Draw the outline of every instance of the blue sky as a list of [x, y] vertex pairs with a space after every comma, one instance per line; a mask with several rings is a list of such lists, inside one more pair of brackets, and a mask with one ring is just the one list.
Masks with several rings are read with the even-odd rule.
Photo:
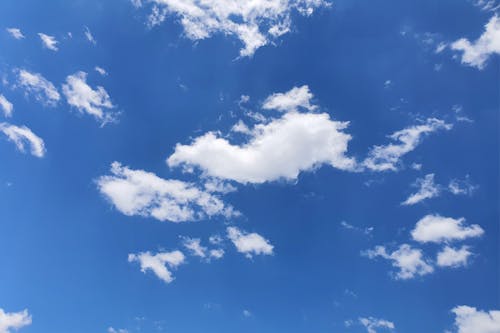
[[5, 1], [0, 2], [0, 226], [0, 332], [64, 333], [204, 332], [335, 333], [420, 332], [500, 333], [499, 245], [499, 85], [500, 21], [497, 1], [476, 0], [446, 1], [270, 0], [249, 2], [230, 0]]

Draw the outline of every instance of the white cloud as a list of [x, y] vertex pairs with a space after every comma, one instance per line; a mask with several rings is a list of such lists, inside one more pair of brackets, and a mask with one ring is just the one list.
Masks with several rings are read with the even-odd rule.
[[77, 108], [80, 112], [85, 113], [85, 112], [99, 120], [104, 124], [105, 123], [113, 120], [114, 115], [108, 111], [114, 107], [108, 94], [104, 88], [100, 86], [97, 86], [96, 91], [86, 83], [87, 73], [80, 71], [72, 75], [67, 76], [66, 83], [62, 85], [62, 90], [67, 100], [68, 104]]
[[227, 236], [232, 242], [235, 246], [238, 252], [245, 254], [247, 258], [251, 258], [253, 254], [254, 255], [272, 255], [274, 246], [269, 243], [269, 241], [264, 238], [260, 235], [256, 233], [247, 233], [235, 227], [227, 227]]
[[289, 91], [285, 93], [275, 93], [268, 97], [264, 102], [262, 108], [268, 110], [272, 109], [277, 110], [283, 112], [294, 111], [298, 111], [299, 108], [303, 108], [309, 111], [314, 111], [318, 106], [311, 104], [311, 99], [313, 98], [313, 94], [310, 91], [308, 85], [304, 85], [300, 87], [294, 87]]
[[471, 195], [477, 190], [478, 186], [473, 184], [470, 180], [468, 175], [463, 180], [457, 179], [453, 179], [449, 182], [448, 189], [452, 194], [457, 195]]
[[58, 46], [57, 48], [58, 41], [54, 38], [56, 37], [52, 36], [42, 33], [38, 33], [38, 35], [40, 38], [45, 48], [46, 48], [53, 51], [58, 51]]
[[105, 76], [108, 74], [106, 70], [103, 68], [98, 66], [94, 66], [96, 67], [94, 68], [96, 72], [98, 72], [100, 75]]
[[[152, 3], [152, 10], [148, 20], [148, 26], [155, 26], [164, 21], [168, 15], [178, 17], [187, 38], [194, 40], [205, 39], [217, 34], [236, 36], [244, 45], [240, 52], [240, 56], [252, 56], [257, 49], [271, 42], [280, 36], [290, 31], [292, 22], [291, 17], [292, 12], [296, 11], [302, 15], [308, 16], [312, 14], [315, 9], [322, 7], [329, 7], [330, 3], [324, 0], [266, 0], [248, 1], [226, 0], [212, 0], [208, 1], [198, 0], [181, 1], [177, 0], [146, 0], [145, 3]], [[142, 1], [133, 0], [134, 7], [141, 7]]]
[[115, 161], [111, 166], [112, 175], [100, 177], [97, 182], [99, 189], [113, 204], [119, 211], [126, 215], [131, 216], [135, 215], [152, 217], [161, 221], [181, 222], [198, 220], [204, 218], [219, 215], [229, 218], [238, 215], [231, 206], [227, 206], [217, 197], [201, 190], [192, 184], [176, 180], [167, 180], [159, 177], [152, 173], [141, 170], [132, 170]]
[[437, 243], [456, 240], [462, 240], [473, 237], [479, 237], [485, 232], [480, 226], [475, 224], [470, 226], [464, 226], [465, 218], [460, 218], [456, 219], [448, 217], [443, 217], [439, 215], [427, 215], [420, 219], [411, 233], [414, 240], [424, 243], [427, 242], [433, 242]]
[[459, 249], [454, 248], [449, 246], [445, 246], [437, 255], [437, 262], [438, 266], [445, 267], [455, 267], [466, 266], [468, 263], [468, 258], [473, 254], [469, 250], [469, 246], [463, 246]]
[[37, 101], [49, 106], [56, 106], [60, 98], [60, 94], [52, 83], [46, 79], [39, 73], [32, 73], [22, 69], [16, 70], [18, 77], [18, 85], [26, 90], [26, 92], [34, 95]]
[[25, 37], [22, 32], [19, 28], [6, 28], [7, 32], [14, 38], [19, 40], [25, 38]]
[[31, 154], [39, 158], [43, 157], [46, 151], [44, 141], [30, 130], [28, 127], [24, 126], [19, 127], [8, 123], [2, 122], [4, 123], [0, 123], [0, 132], [6, 135], [9, 141], [13, 142], [16, 146], [21, 152], [25, 152], [25, 145], [29, 143]]
[[191, 238], [188, 237], [184, 238], [183, 244], [192, 254], [192, 255], [204, 258], [206, 257], [207, 248], [201, 245], [201, 240], [198, 238]]
[[474, 0], [473, 2], [475, 6], [479, 7], [481, 10], [488, 11], [497, 11], [500, 7], [500, 3], [497, 1], [499, 0]]
[[13, 104], [6, 99], [1, 93], [0, 96], [0, 108], [1, 108], [3, 112], [5, 117], [11, 117], [12, 115], [13, 108]]
[[0, 333], [9, 333], [13, 330], [17, 330], [21, 328], [29, 325], [32, 323], [32, 319], [27, 310], [25, 310], [18, 312], [14, 312], [8, 313], [4, 311], [4, 310], [0, 308]]
[[496, 333], [500, 332], [500, 311], [496, 310], [486, 311], [478, 310], [474, 307], [462, 305], [463, 306], [458, 306], [452, 309], [452, 311], [455, 315], [455, 326], [457, 330], [456, 333]]
[[395, 278], [404, 280], [413, 278], [416, 276], [422, 276], [433, 272], [434, 269], [428, 261], [424, 258], [421, 250], [412, 248], [409, 244], [401, 244], [399, 249], [389, 254], [384, 246], [376, 246], [373, 250], [369, 250], [361, 253], [371, 259], [379, 257], [391, 261], [393, 266], [394, 267], [398, 268]]
[[107, 331], [109, 332], [107, 333], [128, 333], [128, 330], [124, 329], [116, 329], [112, 327], [109, 327]]
[[97, 42], [96, 41], [89, 28], [85, 26], [84, 29], [84, 34], [86, 38], [91, 44], [96, 45]]
[[434, 174], [429, 174], [422, 178], [418, 178], [414, 186], [418, 187], [418, 191], [407, 198], [401, 205], [413, 205], [422, 201], [432, 198], [437, 197], [440, 193], [440, 187], [434, 183]]
[[434, 118], [429, 118], [422, 124], [412, 126], [396, 132], [388, 137], [397, 143], [379, 146], [373, 146], [363, 164], [368, 168], [375, 171], [384, 171], [389, 170], [396, 171], [401, 158], [408, 153], [414, 150], [421, 142], [424, 136], [439, 130], [450, 130], [453, 126], [444, 122], [445, 121]]
[[462, 52], [461, 63], [480, 69], [484, 68], [487, 61], [491, 55], [500, 54], [500, 18], [495, 14], [485, 26], [485, 30], [481, 36], [476, 41], [472, 42], [465, 38], [462, 38], [452, 43], [450, 47], [454, 50]]
[[147, 252], [143, 252], [136, 254], [128, 254], [128, 262], [140, 262], [141, 271], [145, 273], [150, 270], [160, 279], [167, 283], [171, 283], [174, 279], [170, 270], [168, 269], [174, 269], [185, 261], [185, 257], [183, 253], [177, 250], [170, 252], [161, 252], [154, 254]]
[[389, 329], [391, 330], [395, 328], [395, 327], [394, 323], [384, 319], [379, 319], [372, 317], [361, 317], [360, 319], [359, 317], [359, 322], [366, 328], [368, 333], [377, 333], [377, 329], [380, 328]]
[[220, 259], [224, 256], [225, 252], [223, 249], [213, 249], [209, 251], [210, 258], [219, 259]]

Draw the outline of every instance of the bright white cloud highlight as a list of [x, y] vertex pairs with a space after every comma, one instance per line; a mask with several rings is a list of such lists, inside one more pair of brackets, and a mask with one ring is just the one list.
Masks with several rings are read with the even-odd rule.
[[7, 28], [6, 31], [14, 38], [19, 40], [25, 38], [25, 37], [22, 32], [19, 28]]
[[171, 283], [174, 279], [172, 273], [169, 269], [174, 269], [185, 261], [185, 257], [183, 253], [177, 250], [170, 252], [161, 252], [154, 254], [150, 252], [143, 252], [136, 254], [128, 254], [128, 262], [137, 262], [140, 264], [141, 270], [144, 274], [148, 271], [152, 271], [157, 277], [167, 283]]
[[106, 70], [103, 68], [98, 66], [94, 66], [96, 67], [94, 68], [96, 72], [98, 72], [100, 75], [105, 76], [108, 74]]
[[14, 312], [8, 313], [4, 311], [4, 310], [0, 308], [0, 333], [9, 333], [13, 331], [29, 325], [32, 323], [32, 319], [27, 310], [25, 310], [18, 312]]
[[43, 77], [41, 74], [29, 72], [23, 69], [16, 71], [18, 78], [18, 85], [22, 88], [24, 88], [26, 92], [33, 95], [37, 100], [43, 104], [50, 106], [56, 106], [60, 98], [60, 94], [52, 83]]
[[252, 258], [253, 255], [272, 255], [274, 246], [270, 244], [270, 242], [257, 233], [247, 233], [235, 227], [227, 227], [227, 236], [232, 242], [235, 246], [238, 252], [243, 253], [248, 258]]
[[443, 267], [454, 267], [467, 266], [468, 258], [473, 254], [469, 250], [469, 246], [462, 246], [461, 248], [457, 249], [449, 246], [445, 246], [437, 255], [437, 265]]
[[429, 174], [422, 178], [418, 178], [414, 186], [418, 187], [418, 191], [415, 193], [410, 195], [401, 205], [413, 205], [420, 202], [424, 201], [424, 200], [436, 197], [440, 194], [440, 190], [439, 186], [435, 184], [434, 179], [434, 174]]
[[100, 192], [122, 213], [129, 216], [137, 215], [151, 217], [161, 221], [181, 222], [197, 220], [218, 215], [229, 218], [238, 215], [231, 206], [227, 206], [217, 197], [198, 188], [193, 184], [175, 180], [169, 180], [161, 178], [152, 173], [141, 170], [133, 170], [114, 161], [111, 166], [111, 175], [100, 177], [97, 182]]
[[86, 38], [91, 44], [96, 45], [97, 42], [96, 41], [89, 28], [88, 27], [84, 27], [84, 34]]
[[361, 253], [371, 259], [379, 257], [388, 260], [392, 262], [392, 266], [398, 268], [395, 278], [404, 280], [413, 278], [417, 276], [422, 276], [433, 272], [434, 269], [428, 261], [424, 258], [421, 250], [412, 248], [409, 244], [401, 244], [399, 249], [389, 254], [384, 246], [376, 246], [373, 250], [369, 250]]
[[103, 87], [99, 86], [94, 90], [86, 83], [87, 73], [80, 71], [72, 75], [69, 75], [66, 79], [66, 83], [62, 85], [62, 90], [67, 100], [68, 104], [78, 109], [82, 113], [86, 113], [93, 116], [104, 124], [105, 123], [113, 120], [113, 114], [108, 111], [114, 107], [108, 94]]
[[444, 122], [445, 121], [434, 118], [429, 118], [424, 123], [406, 128], [396, 132], [389, 136], [390, 139], [397, 142], [386, 145], [376, 146], [372, 148], [364, 162], [364, 165], [369, 169], [376, 171], [388, 171], [386, 170], [396, 171], [401, 158], [408, 153], [414, 150], [421, 142], [425, 136], [439, 130], [450, 130], [453, 126]]
[[250, 1], [228, 0], [189, 0], [185, 1], [173, 0], [147, 0], [141, 1], [132, 1], [136, 7], [140, 7], [143, 3], [152, 3], [152, 10], [148, 20], [148, 26], [155, 26], [164, 21], [167, 16], [176, 16], [184, 29], [185, 36], [192, 40], [201, 40], [217, 34], [235, 36], [243, 43], [243, 47], [240, 51], [240, 56], [252, 56], [257, 49], [271, 42], [282, 35], [290, 31], [292, 22], [291, 15], [294, 11], [306, 16], [311, 15], [315, 9], [330, 6], [326, 0], [266, 0]]
[[183, 244], [191, 253], [192, 255], [204, 258], [206, 257], [207, 248], [201, 245], [201, 240], [198, 238], [188, 238], [188, 237], [184, 239]]
[[58, 51], [58, 47], [57, 46], [58, 42], [54, 36], [52, 36], [42, 33], [38, 33], [39, 38], [41, 39], [42, 43], [44, 46], [46, 48], [53, 51]]
[[368, 333], [377, 333], [377, 329], [381, 328], [386, 329], [393, 330], [395, 327], [394, 323], [390, 321], [384, 319], [380, 319], [372, 317], [361, 317], [360, 319], [359, 317], [359, 322], [365, 327]]
[[291, 90], [285, 93], [277, 93], [273, 94], [266, 99], [263, 104], [262, 109], [273, 109], [284, 112], [292, 111], [296, 111], [300, 108], [303, 108], [309, 111], [315, 110], [318, 107], [310, 103], [313, 95], [310, 91], [308, 85], [303, 85], [305, 86], [291, 88]]
[[451, 44], [452, 50], [462, 51], [461, 63], [480, 69], [484, 68], [487, 61], [491, 55], [500, 54], [500, 18], [496, 15], [494, 15], [485, 26], [485, 30], [481, 36], [476, 41], [472, 42], [465, 38], [460, 39]]
[[411, 233], [414, 240], [422, 243], [431, 242], [437, 243], [458, 240], [463, 240], [467, 238], [480, 237], [485, 231], [477, 224], [466, 226], [464, 217], [456, 219], [449, 217], [445, 217], [438, 215], [427, 215], [420, 219]]
[[11, 117], [12, 115], [13, 108], [13, 104], [6, 99], [1, 93], [0, 96], [0, 108], [1, 108], [3, 112], [5, 117]]
[[479, 310], [473, 307], [462, 305], [463, 306], [458, 306], [452, 309], [452, 313], [455, 315], [455, 321], [456, 333], [496, 333], [500, 332], [500, 311], [498, 310], [485, 311]]
[[7, 136], [8, 140], [14, 143], [19, 151], [24, 152], [26, 151], [26, 145], [30, 146], [30, 151], [32, 155], [40, 158], [43, 157], [46, 151], [45, 147], [44, 142], [41, 138], [32, 132], [28, 127], [24, 126], [19, 127], [8, 123], [2, 122], [4, 123], [0, 123], [0, 132]]

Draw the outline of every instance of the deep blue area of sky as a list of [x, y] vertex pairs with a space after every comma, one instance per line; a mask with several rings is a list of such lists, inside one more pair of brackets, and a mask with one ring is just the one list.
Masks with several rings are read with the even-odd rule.
[[[22, 330], [29, 333], [104, 332], [110, 326], [155, 333], [159, 324], [168, 332], [260, 332], [264, 333], [363, 332], [362, 327], [344, 328], [344, 321], [366, 315], [389, 319], [404, 333], [441, 332], [452, 327], [451, 308], [463, 304], [485, 309], [499, 308], [498, 238], [499, 167], [498, 58], [492, 58], [484, 70], [464, 66], [447, 51], [435, 55], [414, 34], [439, 33], [443, 40], [452, 41], [462, 37], [477, 39], [492, 13], [482, 12], [467, 1], [380, 1], [336, 0], [332, 9], [319, 11], [309, 18], [294, 16], [294, 31], [280, 39], [276, 46], [261, 47], [252, 58], [236, 59], [241, 44], [233, 37], [218, 36], [195, 43], [181, 36], [182, 28], [171, 16], [160, 26], [149, 31], [144, 24], [144, 11], [138, 11], [127, 1], [15, 1], [0, 1], [0, 72], [22, 67], [42, 74], [60, 87], [66, 76], [80, 70], [88, 72], [91, 85], [103, 85], [120, 111], [119, 123], [101, 127], [90, 117], [80, 115], [63, 102], [55, 108], [44, 108], [18, 90], [2, 90], [16, 108], [11, 123], [28, 126], [45, 140], [47, 155], [42, 159], [19, 153], [10, 142], [0, 140], [0, 307], [14, 311], [29, 308], [34, 324]], [[372, 145], [387, 143], [386, 135], [415, 123], [416, 116], [453, 119], [452, 105], [460, 105], [474, 123], [457, 123], [453, 130], [434, 134], [404, 160], [424, 164], [421, 172], [408, 168], [396, 173], [347, 173], [327, 166], [300, 175], [297, 183], [276, 182], [255, 186], [238, 186], [238, 191], [224, 198], [245, 215], [236, 223], [245, 230], [259, 232], [275, 245], [275, 255], [248, 260], [229, 247], [225, 259], [207, 264], [190, 257], [190, 263], [175, 272], [176, 280], [168, 285], [126, 261], [129, 252], [179, 248], [179, 235], [204, 238], [225, 228], [224, 221], [214, 220], [177, 224], [119, 214], [98, 192], [94, 179], [109, 172], [110, 163], [115, 161], [168, 178], [191, 179], [178, 169], [170, 170], [165, 163], [177, 143], [188, 143], [191, 137], [212, 130], [227, 131], [243, 113], [236, 104], [242, 94], [250, 96], [254, 110], [269, 94], [305, 84], [309, 85], [318, 105], [335, 120], [350, 121], [350, 153], [361, 159]], [[390, 263], [360, 257], [360, 252], [376, 245], [409, 242], [409, 232], [420, 218], [430, 213], [462, 217], [485, 228], [485, 236], [470, 242], [476, 254], [470, 267], [444, 270], [408, 281], [395, 281], [389, 277]], [[409, 208], [399, 205], [411, 191], [410, 184], [426, 173], [435, 173], [438, 183], [468, 175], [480, 187], [473, 196], [443, 196]], [[37, 32], [53, 34], [61, 41], [58, 53], [42, 49]], [[341, 228], [341, 220], [359, 227], [375, 227], [372, 237]], [[8, 27], [20, 27], [28, 38], [18, 43], [3, 31]], [[88, 26], [98, 42], [94, 47], [83, 38], [83, 26]], [[102, 77], [93, 71], [95, 65], [105, 68], [110, 75]], [[71, 41], [62, 39], [69, 30], [75, 35]], [[245, 308], [254, 314], [248, 319], [241, 314]], [[434, 64], [443, 64], [440, 71], [434, 71]], [[383, 87], [386, 80], [393, 81], [389, 88]]]

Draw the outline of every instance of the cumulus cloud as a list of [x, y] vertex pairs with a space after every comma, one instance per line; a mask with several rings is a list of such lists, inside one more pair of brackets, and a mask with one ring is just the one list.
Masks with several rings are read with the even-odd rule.
[[181, 222], [197, 220], [218, 215], [228, 218], [239, 214], [232, 207], [225, 204], [217, 197], [198, 188], [193, 184], [177, 180], [161, 178], [152, 173], [141, 170], [133, 170], [114, 161], [111, 166], [111, 175], [103, 176], [97, 180], [98, 187], [102, 194], [122, 213], [129, 216], [137, 215], [151, 217], [161, 221]]
[[14, 312], [8, 313], [4, 311], [4, 310], [0, 308], [0, 333], [9, 333], [13, 330], [17, 330], [23, 327], [30, 325], [32, 322], [31, 314], [30, 316], [27, 309], [19, 312]]
[[365, 327], [368, 333], [377, 333], [377, 329], [382, 328], [391, 330], [395, 328], [395, 326], [393, 322], [384, 319], [380, 319], [372, 317], [361, 317], [360, 319], [359, 317], [359, 322]]
[[422, 276], [433, 272], [434, 269], [427, 259], [425, 259], [421, 250], [413, 248], [407, 244], [402, 244], [398, 249], [389, 254], [384, 246], [377, 246], [373, 249], [361, 253], [371, 259], [374, 259], [378, 257], [388, 260], [392, 262], [392, 266], [398, 269], [394, 278], [404, 280], [413, 278], [417, 276]]
[[33, 73], [22, 69], [16, 71], [18, 79], [17, 82], [18, 86], [24, 89], [28, 93], [33, 95], [35, 99], [45, 105], [51, 106], [55, 106], [60, 99], [60, 95], [58, 91], [52, 83], [46, 79], [39, 73]]
[[0, 132], [7, 136], [8, 140], [14, 143], [18, 149], [22, 152], [26, 152], [26, 145], [29, 145], [31, 154], [39, 158], [43, 157], [46, 151], [45, 147], [44, 142], [41, 138], [32, 132], [28, 127], [24, 126], [19, 127], [8, 123], [2, 122], [4, 123], [0, 123]]
[[108, 111], [114, 107], [108, 94], [103, 87], [99, 86], [94, 90], [86, 83], [87, 73], [80, 71], [72, 75], [69, 75], [66, 79], [66, 83], [62, 85], [62, 90], [67, 100], [68, 104], [78, 109], [82, 113], [86, 113], [93, 116], [104, 124], [105, 123], [113, 120], [113, 114]]
[[128, 254], [128, 262], [137, 262], [140, 264], [141, 270], [144, 274], [148, 271], [152, 271], [158, 278], [167, 283], [171, 283], [174, 279], [172, 273], [169, 269], [174, 269], [185, 261], [185, 257], [183, 253], [177, 250], [170, 252], [161, 252], [154, 254], [150, 252], [143, 252], [135, 254]]
[[467, 238], [478, 237], [482, 235], [484, 231], [479, 225], [475, 224], [468, 226], [465, 225], [465, 218], [460, 218], [456, 219], [449, 217], [445, 217], [438, 215], [434, 215], [430, 214], [425, 216], [417, 222], [417, 223], [411, 234], [414, 240], [422, 243], [431, 242], [437, 243], [458, 240], [463, 240]]
[[413, 205], [427, 199], [433, 198], [438, 196], [440, 192], [440, 187], [434, 183], [434, 174], [429, 174], [422, 178], [418, 178], [414, 186], [418, 187], [418, 191], [415, 193], [410, 195], [401, 205]]
[[54, 36], [52, 36], [42, 33], [38, 33], [39, 38], [41, 39], [42, 43], [44, 46], [46, 48], [53, 51], [58, 51], [58, 47], [57, 46], [58, 42]]
[[292, 111], [296, 111], [300, 108], [303, 108], [309, 111], [315, 110], [318, 107], [310, 103], [313, 95], [310, 91], [308, 85], [304, 85], [300, 87], [293, 87], [290, 91], [283, 93], [275, 93], [270, 96], [264, 101], [262, 109], [273, 109], [284, 112]]
[[364, 166], [375, 171], [388, 171], [386, 170], [396, 171], [401, 158], [408, 153], [414, 150], [421, 142], [425, 136], [439, 130], [450, 130], [453, 126], [439, 119], [433, 118], [429, 118], [424, 123], [406, 128], [398, 131], [389, 136], [390, 139], [397, 142], [386, 145], [375, 146], [371, 149], [367, 157], [364, 162]]
[[24, 34], [22, 32], [19, 28], [7, 28], [6, 31], [14, 38], [19, 40], [25, 38]]
[[461, 61], [464, 64], [480, 69], [484, 68], [488, 59], [493, 55], [500, 54], [500, 18], [495, 14], [485, 26], [485, 30], [481, 36], [477, 40], [472, 42], [465, 38], [462, 38], [452, 43], [450, 47], [454, 50], [462, 52]]
[[247, 233], [235, 227], [227, 227], [227, 236], [232, 242], [235, 246], [238, 252], [243, 253], [248, 258], [252, 258], [253, 255], [272, 255], [274, 246], [270, 244], [270, 242], [257, 233]]
[[[295, 11], [302, 15], [310, 16], [316, 8], [329, 7], [330, 3], [324, 0], [281, 0], [251, 1], [217, 0], [206, 1], [198, 0], [181, 1], [177, 0], [146, 0], [144, 3], [149, 3], [153, 6], [148, 19], [148, 26], [154, 26], [160, 24], [169, 16], [176, 16], [183, 27], [186, 38], [193, 40], [201, 40], [219, 34], [235, 36], [243, 43], [243, 47], [240, 51], [240, 56], [252, 56], [257, 49], [271, 42], [282, 35], [290, 32], [292, 21], [292, 12]], [[142, 7], [144, 2], [137, 0], [133, 1], [134, 7]]]
[[462, 246], [461, 248], [457, 249], [449, 246], [445, 246], [437, 255], [437, 262], [438, 266], [445, 267], [455, 267], [466, 266], [468, 263], [468, 259], [473, 253], [469, 251], [469, 246]]
[[458, 306], [452, 309], [452, 312], [455, 316], [455, 323], [456, 333], [496, 333], [500, 332], [500, 311], [498, 310], [485, 311], [479, 310], [473, 307], [462, 305], [463, 306]]
[[1, 108], [3, 112], [5, 117], [11, 117], [12, 115], [13, 108], [13, 104], [6, 99], [1, 93], [0, 96], [0, 108]]

